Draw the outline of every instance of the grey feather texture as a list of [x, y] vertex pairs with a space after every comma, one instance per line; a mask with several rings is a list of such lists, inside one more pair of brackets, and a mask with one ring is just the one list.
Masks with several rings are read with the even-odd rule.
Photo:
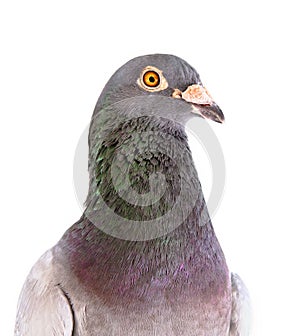
[[72, 336], [74, 325], [74, 319], [72, 307], [67, 296], [60, 287], [59, 283], [55, 282], [53, 275], [53, 256], [51, 251], [47, 251], [40, 259], [32, 269], [23, 287], [19, 302], [17, 320], [16, 324], [15, 335], [19, 336], [26, 335], [57, 335]]
[[89, 143], [89, 168], [90, 180], [86, 208], [80, 220], [68, 229], [58, 243], [41, 257], [32, 269], [25, 283], [19, 299], [15, 336], [132, 336], [247, 336], [250, 332], [248, 317], [249, 298], [241, 279], [229, 272], [224, 255], [214, 232], [187, 140], [184, 125], [196, 113], [200, 117], [222, 122], [224, 118], [223, 113], [206, 92], [196, 71], [184, 61], [176, 56], [155, 54], [136, 58], [128, 62], [113, 75], [103, 90], [96, 105], [90, 126]]
[[240, 277], [236, 274], [231, 273], [232, 302], [232, 306], [230, 327], [230, 331], [229, 336], [236, 336], [249, 335], [251, 331], [252, 317], [252, 312], [249, 293], [245, 285]]

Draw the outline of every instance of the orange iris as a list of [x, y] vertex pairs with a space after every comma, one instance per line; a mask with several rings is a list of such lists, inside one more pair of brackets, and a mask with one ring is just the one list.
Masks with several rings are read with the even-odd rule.
[[147, 71], [143, 76], [143, 81], [146, 86], [151, 87], [157, 87], [160, 83], [160, 78], [158, 74], [154, 71]]

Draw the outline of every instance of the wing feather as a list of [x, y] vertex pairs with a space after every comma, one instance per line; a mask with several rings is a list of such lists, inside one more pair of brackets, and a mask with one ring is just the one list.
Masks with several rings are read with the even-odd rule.
[[251, 329], [251, 307], [249, 294], [247, 289], [241, 278], [237, 274], [231, 273], [232, 293], [232, 307], [230, 327], [229, 336], [246, 336], [250, 335]]
[[53, 280], [53, 258], [52, 251], [48, 250], [39, 260], [32, 269], [24, 285], [19, 299], [15, 331], [15, 336], [72, 336], [74, 325], [74, 318], [72, 306], [67, 296], [58, 283]]

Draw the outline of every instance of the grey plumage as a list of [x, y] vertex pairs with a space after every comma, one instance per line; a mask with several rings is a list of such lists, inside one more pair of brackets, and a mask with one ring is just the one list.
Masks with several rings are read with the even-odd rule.
[[[196, 335], [245, 336], [249, 334], [248, 313], [249, 301], [247, 291], [240, 278], [228, 271], [224, 255], [213, 230], [196, 170], [194, 166], [183, 125], [195, 112], [203, 117], [222, 122], [225, 116], [204, 90], [197, 72], [184, 61], [175, 56], [158, 54], [139, 57], [128, 62], [114, 74], [99, 97], [91, 122], [89, 140], [89, 164], [90, 182], [85, 211], [81, 219], [66, 232], [57, 245], [43, 255], [33, 268], [26, 281], [19, 300], [15, 336], [51, 335], [78, 336], [128, 335], [189, 336]], [[150, 87], [156, 78], [149, 78], [148, 86], [141, 82], [150, 65], [159, 79], [159, 85]], [[183, 192], [193, 202], [177, 203]], [[166, 219], [173, 208], [179, 209]], [[127, 183], [124, 174], [129, 176]], [[172, 152], [172, 156], [165, 155]]]
[[250, 303], [250, 299], [248, 291], [245, 285], [240, 277], [236, 274], [231, 273], [231, 277], [232, 299], [232, 305], [230, 327], [230, 331], [229, 336], [244, 335], [248, 335], [251, 329], [252, 315]]

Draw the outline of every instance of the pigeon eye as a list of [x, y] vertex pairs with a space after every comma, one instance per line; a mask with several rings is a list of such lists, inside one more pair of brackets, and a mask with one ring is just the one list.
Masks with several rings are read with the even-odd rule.
[[168, 88], [168, 83], [161, 70], [151, 65], [152, 66], [148, 65], [150, 66], [145, 67], [140, 74], [139, 78], [137, 79], [137, 83], [139, 87], [146, 91], [151, 92], [158, 92], [164, 90]]
[[146, 86], [153, 88], [153, 87], [157, 87], [160, 83], [160, 77], [158, 73], [154, 71], [147, 71], [143, 76], [143, 81]]

